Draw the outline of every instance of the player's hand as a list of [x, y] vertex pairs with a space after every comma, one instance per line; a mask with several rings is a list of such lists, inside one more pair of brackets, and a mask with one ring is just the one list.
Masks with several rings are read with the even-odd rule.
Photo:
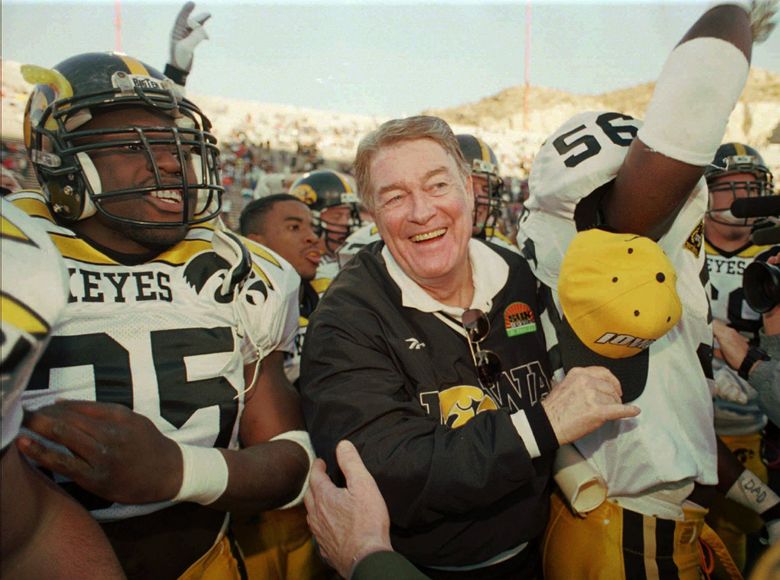
[[750, 17], [752, 34], [754, 43], [760, 43], [768, 39], [777, 24], [773, 21], [778, 11], [778, 0], [750, 0], [750, 2], [744, 1]]
[[720, 399], [740, 404], [747, 404], [750, 398], [757, 396], [757, 392], [738, 376], [737, 372], [729, 367], [725, 365], [713, 370], [714, 378], [708, 381], [711, 395]]
[[561, 382], [554, 386], [550, 393], [542, 402], [543, 406], [560, 445], [572, 442], [593, 431], [608, 421], [635, 416], [640, 413], [640, 409], [634, 405], [621, 403], [622, 390], [618, 379], [605, 367], [573, 367]]
[[18, 437], [17, 444], [20, 451], [43, 467], [69, 478], [86, 490], [108, 500], [131, 504], [139, 504], [170, 499], [176, 495], [181, 484], [181, 454], [175, 442], [162, 434], [149, 419], [118, 404], [83, 401], [59, 401], [25, 415], [24, 427], [52, 442], [62, 445], [70, 452], [45, 446], [24, 435]]
[[728, 365], [734, 369], [738, 370], [748, 351], [748, 340], [738, 332], [720, 320], [713, 320], [712, 324], [714, 337], [717, 343], [714, 355], [725, 361]]
[[203, 40], [208, 38], [204, 25], [211, 15], [207, 12], [201, 13], [194, 17], [190, 16], [195, 6], [194, 2], [188, 1], [182, 7], [175, 21], [170, 38], [170, 64], [178, 69], [187, 73], [191, 70], [195, 47]]
[[331, 481], [326, 473], [325, 463], [320, 459], [315, 460], [310, 477], [310, 486], [304, 498], [307, 514], [307, 521], [316, 538], [322, 556], [345, 578], [349, 577], [352, 567], [365, 556], [373, 552], [392, 550], [389, 535], [390, 520], [387, 508], [375, 481], [365, 467], [354, 445], [343, 439], [336, 448], [336, 457], [340, 468], [346, 479], [346, 488], [338, 488]]

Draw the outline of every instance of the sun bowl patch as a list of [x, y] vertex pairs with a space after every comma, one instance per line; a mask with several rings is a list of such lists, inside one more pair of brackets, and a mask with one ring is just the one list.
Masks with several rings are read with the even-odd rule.
[[536, 331], [536, 323], [534, 314], [530, 307], [526, 304], [521, 302], [513, 302], [504, 310], [504, 322], [507, 336], [512, 337], [534, 332]]

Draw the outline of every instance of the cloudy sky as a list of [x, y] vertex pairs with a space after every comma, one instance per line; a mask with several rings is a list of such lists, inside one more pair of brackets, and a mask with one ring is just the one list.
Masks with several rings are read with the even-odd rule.
[[[188, 87], [192, 94], [203, 94], [370, 115], [395, 116], [471, 102], [511, 86], [522, 85], [527, 75], [531, 84], [593, 95], [655, 79], [672, 47], [708, 5], [709, 1], [640, 3], [628, 0], [595, 3], [572, 0], [566, 3], [548, 1], [522, 2], [470, 3], [454, 0], [422, 3], [393, 1], [329, 2], [238, 2], [225, 0], [198, 0], [195, 12], [208, 11], [213, 15], [206, 25], [210, 39], [199, 46]], [[104, 0], [45, 2], [37, 0], [2, 0], [2, 58], [49, 67], [76, 53], [120, 49], [162, 70], [168, 56], [168, 35], [182, 2], [175, 1]], [[767, 42], [754, 48], [754, 65], [780, 73], [780, 31]], [[117, 6], [122, 21], [117, 35]]]

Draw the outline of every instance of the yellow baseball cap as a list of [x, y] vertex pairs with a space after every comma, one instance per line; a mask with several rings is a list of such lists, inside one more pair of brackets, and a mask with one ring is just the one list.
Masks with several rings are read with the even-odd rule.
[[559, 298], [565, 318], [576, 336], [587, 348], [604, 357], [618, 359], [634, 356], [644, 350], [674, 327], [681, 317], [682, 307], [676, 288], [676, 273], [672, 264], [659, 245], [648, 238], [632, 234], [617, 234], [598, 229], [579, 232], [570, 245], [562, 262], [558, 287]]
[[562, 262], [558, 283], [558, 294], [564, 317], [560, 320], [554, 307], [551, 312], [558, 340], [558, 355], [565, 372], [576, 366], [603, 366], [609, 369], [621, 383], [623, 403], [633, 401], [644, 392], [649, 370], [649, 347], [676, 325], [681, 316], [682, 308], [676, 289], [676, 273], [672, 264], [659, 245], [648, 238], [632, 234], [611, 233], [600, 229], [592, 229], [578, 233], [569, 246]]

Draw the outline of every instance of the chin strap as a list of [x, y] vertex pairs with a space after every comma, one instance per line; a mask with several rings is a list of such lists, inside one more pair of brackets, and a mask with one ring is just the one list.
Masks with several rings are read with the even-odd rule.
[[[217, 255], [227, 261], [229, 266], [219, 292], [223, 298], [231, 298], [236, 324], [235, 331], [240, 338], [246, 337], [251, 344], [257, 356], [252, 379], [245, 388], [243, 394], [252, 389], [259, 374], [262, 359], [261, 354], [262, 350], [253, 337], [245, 309], [242, 307], [240, 294], [246, 283], [251, 277], [253, 261], [247, 248], [237, 235], [227, 230], [222, 221], [218, 219], [212, 244]], [[238, 393], [235, 398], [239, 397]]]

